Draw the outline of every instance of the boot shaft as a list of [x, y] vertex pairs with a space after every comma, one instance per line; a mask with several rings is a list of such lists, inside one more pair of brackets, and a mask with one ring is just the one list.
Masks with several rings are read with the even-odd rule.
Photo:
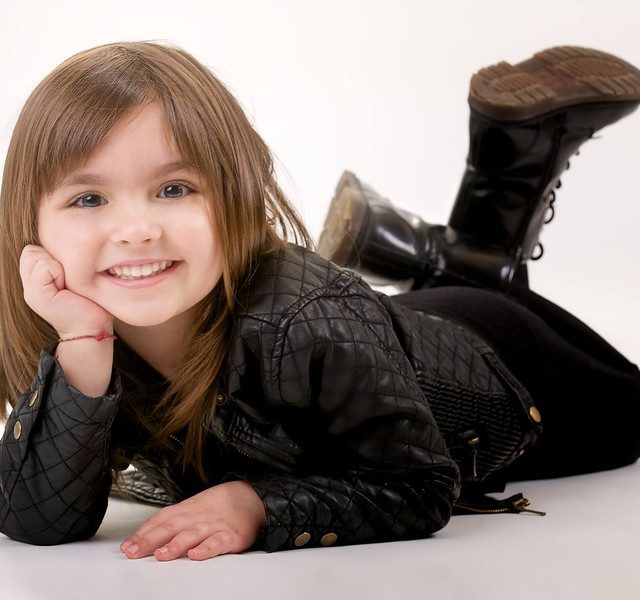
[[472, 110], [469, 125], [470, 144], [467, 165], [447, 224], [456, 232], [471, 236], [479, 243], [510, 253], [517, 253], [521, 261], [529, 260], [537, 243], [546, 213], [553, 198], [552, 190], [559, 185], [560, 175], [568, 165], [568, 160], [593, 133], [629, 114], [638, 106], [637, 101], [589, 104], [560, 110], [543, 118], [515, 124], [495, 122]]

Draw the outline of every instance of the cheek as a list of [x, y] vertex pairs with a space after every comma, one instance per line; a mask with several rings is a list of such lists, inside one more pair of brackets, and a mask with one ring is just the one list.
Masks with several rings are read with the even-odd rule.
[[211, 225], [208, 223], [202, 223], [197, 227], [192, 227], [189, 238], [185, 239], [198, 240], [191, 251], [192, 260], [195, 259], [199, 273], [203, 286], [207, 286], [207, 293], [219, 280], [222, 273], [222, 257], [221, 253], [220, 242], [216, 231], [212, 229]]
[[222, 265], [220, 245], [217, 237], [209, 235], [204, 242], [200, 246], [200, 263], [199, 270], [201, 270], [201, 276], [211, 282], [217, 282], [222, 270]]
[[68, 228], [62, 220], [58, 219], [54, 216], [44, 212], [39, 216], [38, 223], [38, 235], [39, 245], [43, 247], [52, 257], [65, 266], [68, 262], [68, 257], [71, 253], [72, 243], [74, 232]]
[[194, 252], [196, 245], [202, 258], [210, 260], [218, 260], [220, 252], [220, 243], [218, 233], [212, 219], [207, 215], [200, 211], [196, 217], [195, 213], [190, 219], [186, 219], [183, 223], [182, 236], [184, 240], [196, 241], [194, 245]]

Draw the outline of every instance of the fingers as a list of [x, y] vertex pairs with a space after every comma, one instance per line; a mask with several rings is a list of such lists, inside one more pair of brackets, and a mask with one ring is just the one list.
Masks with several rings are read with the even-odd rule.
[[58, 292], [64, 288], [64, 271], [61, 265], [55, 261], [47, 260], [39, 260], [35, 265], [32, 271], [31, 278], [31, 283], [36, 289], [40, 288], [45, 289], [53, 296]]
[[[152, 530], [144, 537], [132, 536], [132, 544], [125, 547], [124, 552], [128, 558], [142, 558], [154, 554], [159, 558], [172, 559], [183, 555], [187, 550], [200, 542], [212, 533], [210, 528], [205, 524], [184, 529], [177, 534], [174, 528], [163, 525]], [[162, 553], [159, 549], [163, 549]]]
[[193, 524], [193, 520], [185, 516], [178, 515], [168, 518], [163, 508], [148, 520], [133, 534], [121, 545], [121, 549], [129, 558], [140, 558], [152, 554], [155, 550], [171, 540], [179, 533], [187, 529]]
[[217, 529], [213, 524], [202, 523], [185, 529], [174, 535], [170, 531], [166, 526], [161, 526], [151, 531], [143, 538], [137, 538], [123, 550], [124, 554], [131, 559], [143, 558], [147, 556], [154, 555], [156, 559], [164, 561], [173, 560], [186, 555], [193, 560], [202, 560], [234, 551], [234, 543], [235, 534], [229, 531]]
[[158, 560], [167, 561], [187, 555], [191, 560], [202, 560], [222, 554], [242, 552], [252, 545], [258, 534], [260, 523], [255, 517], [255, 510], [253, 506], [246, 507], [246, 490], [237, 486], [228, 486], [222, 490], [220, 486], [215, 486], [179, 503], [161, 509], [137, 529], [121, 546], [121, 551], [129, 558], [140, 558], [152, 555]]
[[233, 549], [230, 538], [227, 532], [220, 531], [209, 537], [197, 546], [187, 551], [187, 556], [192, 560], [205, 560], [219, 555], [238, 551]]
[[57, 261], [42, 247], [33, 245], [27, 245], [23, 249], [20, 259], [19, 270], [23, 283], [25, 298], [28, 301], [32, 291], [38, 290], [37, 296], [40, 296], [40, 289], [46, 289], [50, 296], [54, 296], [59, 291], [65, 287], [64, 269], [61, 264]]
[[187, 531], [177, 536], [171, 542], [160, 548], [154, 554], [158, 560], [171, 560], [186, 555], [192, 560], [204, 560], [222, 554], [231, 552], [231, 532], [223, 531], [208, 532], [210, 535], [203, 536]]
[[19, 262], [19, 269], [20, 275], [23, 281], [27, 281], [30, 277], [35, 266], [39, 258], [43, 256], [40, 247], [33, 245], [26, 245], [22, 251]]
[[136, 542], [140, 539], [146, 537], [149, 532], [164, 526], [169, 534], [173, 531], [173, 536], [180, 528], [184, 528], [189, 524], [178, 508], [182, 503], [165, 507], [159, 510], [143, 523], [123, 544], [124, 546], [128, 541]]

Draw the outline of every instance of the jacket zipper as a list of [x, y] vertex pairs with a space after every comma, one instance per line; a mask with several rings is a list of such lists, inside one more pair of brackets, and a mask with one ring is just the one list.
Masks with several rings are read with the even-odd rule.
[[[457, 433], [454, 438], [449, 440], [447, 443], [449, 450], [456, 454], [458, 450], [468, 448], [470, 452], [472, 477], [472, 480], [478, 481], [477, 463], [478, 451], [477, 446], [480, 442], [480, 438], [475, 430], [471, 429], [466, 431]], [[458, 459], [460, 462], [459, 466], [466, 471], [466, 466], [468, 463], [468, 453], [464, 452], [465, 456]]]
[[473, 480], [477, 480], [478, 476], [477, 475], [477, 452], [476, 445], [479, 443], [480, 439], [479, 437], [475, 437], [472, 439], [467, 441], [467, 442], [471, 448], [472, 454], [472, 464]]
[[480, 506], [464, 502], [455, 502], [454, 505], [466, 510], [482, 514], [513, 513], [529, 512], [543, 516], [547, 513], [526, 508], [531, 503], [528, 499], [522, 496], [522, 492], [518, 494], [496, 502], [496, 506], [501, 508], [484, 508]]

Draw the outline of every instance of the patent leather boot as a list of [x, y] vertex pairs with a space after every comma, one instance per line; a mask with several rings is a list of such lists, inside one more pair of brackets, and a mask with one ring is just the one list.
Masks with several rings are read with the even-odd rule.
[[[433, 227], [415, 215], [393, 206], [390, 201], [379, 194], [369, 185], [361, 181], [351, 171], [344, 171], [338, 183], [326, 217], [317, 248], [319, 254], [340, 265], [357, 271], [362, 274], [372, 283], [382, 285], [392, 284], [422, 276], [425, 271], [430, 269], [432, 262], [430, 237]], [[444, 226], [436, 226], [441, 232]]]
[[[492, 288], [495, 281], [499, 280], [504, 269], [505, 252], [486, 248], [460, 236], [452, 244], [446, 226], [426, 222], [416, 215], [396, 207], [348, 170], [341, 177], [331, 202], [317, 246], [318, 254], [340, 265], [358, 271], [373, 285], [394, 285], [406, 291], [421, 288], [428, 280], [441, 285], [459, 283]], [[468, 264], [474, 265], [473, 270], [465, 269]], [[522, 276], [526, 278], [526, 270]]]
[[320, 254], [339, 264], [361, 272], [373, 283], [390, 284], [412, 279], [411, 289], [464, 282], [481, 287], [506, 290], [516, 281], [527, 283], [526, 261], [541, 257], [533, 255], [542, 226], [553, 218], [554, 188], [559, 187], [559, 176], [568, 165], [568, 158], [597, 131], [631, 113], [640, 104], [640, 71], [617, 57], [594, 50], [575, 47], [556, 47], [537, 53], [533, 58], [513, 66], [503, 62], [479, 71], [471, 80], [469, 99], [471, 111], [468, 163], [447, 226], [429, 224], [415, 215], [397, 208], [348, 171], [342, 176], [329, 209], [317, 249]]
[[[543, 250], [538, 238], [542, 226], [553, 218], [555, 195], [554, 189], [560, 186], [560, 174], [568, 165], [568, 158], [597, 131], [634, 111], [640, 102], [640, 71], [628, 63], [612, 55], [586, 48], [561, 46], [545, 50], [514, 66], [504, 62], [482, 69], [472, 77], [469, 91], [470, 119], [470, 145], [466, 169], [448, 223], [446, 237], [450, 246], [472, 244], [479, 250], [466, 256], [458, 252], [459, 267], [471, 278], [491, 284], [491, 279], [497, 275], [494, 286], [504, 289], [509, 286], [518, 267], [528, 260], [540, 258]], [[489, 254], [491, 267], [488, 272], [477, 254], [483, 246]], [[497, 253], [503, 253], [503, 267], [496, 271], [494, 261]]]

